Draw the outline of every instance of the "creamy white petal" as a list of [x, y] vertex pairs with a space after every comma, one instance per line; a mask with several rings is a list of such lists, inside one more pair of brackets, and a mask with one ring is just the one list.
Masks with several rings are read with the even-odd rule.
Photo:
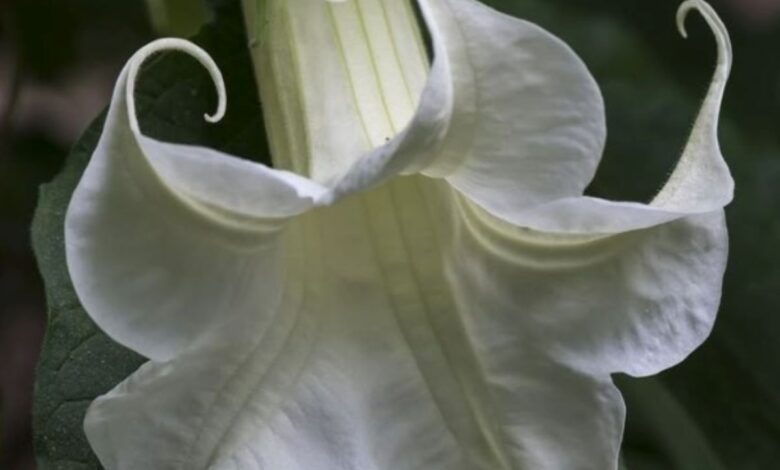
[[[421, 172], [432, 177], [443, 177], [486, 207], [502, 210], [518, 210], [543, 202], [580, 194], [591, 180], [601, 156], [606, 133], [603, 101], [598, 87], [582, 62], [565, 43], [533, 24], [500, 13], [473, 0], [424, 0], [419, 3], [433, 40], [434, 60], [424, 86], [420, 79], [426, 58], [419, 45], [415, 47], [416, 32], [408, 15], [392, 11], [408, 9], [408, 1], [364, 0], [307, 2], [303, 0], [261, 2], [245, 0], [245, 14], [249, 19], [258, 83], [269, 120], [269, 133], [276, 163], [333, 186], [338, 197], [371, 186], [397, 174]], [[383, 17], [388, 25], [361, 32], [360, 25], [381, 24]], [[328, 83], [328, 93], [322, 93], [322, 83]]]
[[175, 49], [189, 53], [203, 63], [214, 78], [220, 98], [217, 114], [206, 119], [217, 120], [225, 111], [224, 85], [214, 62], [201, 50], [186, 41], [168, 39], [155, 42], [136, 53], [119, 78], [100, 141], [72, 198], [66, 218], [65, 236], [68, 267], [79, 299], [96, 323], [118, 342], [150, 358], [165, 360], [222, 325], [253, 324], [262, 320], [277, 299], [284, 273], [278, 240], [286, 218], [305, 211], [328, 191], [295, 175], [206, 149], [165, 143], [140, 135], [132, 98], [135, 80], [143, 60], [157, 51]]
[[442, 153], [423, 171], [428, 175], [444, 176], [454, 186], [484, 206], [498, 212], [510, 209], [517, 210], [537, 203], [573, 195], [580, 195], [592, 178], [601, 156], [606, 134], [603, 101], [598, 87], [583, 63], [565, 43], [537, 26], [498, 12], [474, 0], [427, 0], [421, 2], [438, 47], [436, 52], [449, 71], [453, 97], [452, 116]]
[[[718, 148], [717, 129], [719, 106], [731, 62], [730, 45], [723, 25], [706, 2], [688, 1], [681, 6], [680, 20], [694, 7], [700, 10], [716, 33], [720, 54], [714, 81], [681, 162], [667, 186], [651, 204], [618, 203], [590, 198], [566, 198], [515, 212], [497, 210], [467, 192], [441, 189], [439, 213], [450, 213], [449, 221], [438, 224], [445, 240], [448, 277], [469, 339], [482, 367], [484, 383], [494, 400], [492, 405], [507, 439], [510, 458], [520, 468], [616, 468], [624, 413], [622, 400], [610, 382], [610, 374], [620, 372], [639, 376], [655, 374], [682, 361], [709, 336], [717, 313], [729, 245], [722, 207], [730, 201], [733, 183]], [[553, 391], [575, 387], [566, 378], [577, 377], [590, 386], [563, 406]], [[540, 369], [551, 391], [540, 393], [531, 378]], [[529, 413], [539, 410], [532, 427], [527, 426]], [[528, 410], [523, 399], [537, 397]], [[576, 403], [599, 403], [595, 406], [576, 408]], [[579, 448], [570, 443], [589, 443]]]
[[[492, 322], [518, 325], [519, 334], [537, 336], [538, 346], [570, 366], [591, 373], [624, 372], [635, 375], [650, 375], [677, 364], [702, 342], [710, 332], [717, 312], [728, 250], [727, 232], [722, 211], [687, 218], [655, 227], [607, 237], [586, 237], [558, 236], [509, 227], [503, 222], [464, 202], [454, 209], [460, 219], [452, 229], [463, 235], [451, 252], [462, 262], [457, 274], [473, 279], [457, 288], [470, 293], [476, 308], [480, 301], [490, 306]], [[501, 321], [499, 312], [501, 304], [507, 306], [507, 316]]]
[[639, 376], [655, 374], [682, 361], [709, 336], [718, 309], [728, 249], [726, 230], [722, 212], [690, 217], [655, 227], [612, 236], [586, 237], [547, 234], [513, 227], [464, 199], [453, 204], [451, 221], [439, 224], [446, 239], [447, 273], [471, 344], [482, 366], [483, 378], [494, 400], [492, 406], [507, 436], [517, 468], [616, 468], [623, 427], [624, 405], [610, 378], [611, 373], [621, 372]]
[[[347, 33], [335, 26], [329, 29], [325, 18], [352, 7], [317, 4], [318, 14], [294, 14], [301, 7], [297, 1], [275, 8], [277, 23], [284, 23], [284, 16], [307, 19], [299, 32], [280, 31], [273, 35], [274, 22], [261, 40], [273, 44], [282, 37], [303, 43], [296, 48], [305, 60], [299, 66], [313, 67], [337, 85], [333, 93], [317, 93], [319, 83], [304, 80], [303, 103], [279, 103], [267, 91], [264, 96], [272, 117], [283, 121], [284, 132], [275, 132], [278, 158], [317, 180], [328, 180], [336, 199], [379, 183], [397, 174], [420, 173], [445, 180], [487, 211], [511, 223], [549, 232], [612, 233], [652, 226], [692, 214], [704, 213], [722, 208], [732, 198], [733, 182], [716, 140], [719, 109], [731, 65], [731, 46], [725, 28], [709, 5], [699, 0], [683, 2], [678, 19], [682, 31], [684, 18], [691, 9], [700, 9], [715, 33], [719, 48], [718, 66], [709, 91], [680, 162], [659, 196], [650, 205], [609, 201], [581, 196], [600, 160], [606, 134], [603, 102], [597, 85], [580, 59], [563, 42], [533, 24], [502, 14], [474, 0], [424, 0], [419, 2], [433, 39], [435, 58], [411, 122], [393, 137], [389, 138], [410, 113], [408, 103], [397, 110], [376, 110], [400, 99], [381, 78], [376, 72], [383, 60], [339, 58], [340, 38]], [[287, 77], [291, 65], [269, 64], [260, 75], [262, 92], [265, 82], [281, 87], [284, 96], [296, 95], [271, 72]], [[269, 61], [268, 55], [284, 53], [277, 45], [255, 62]], [[407, 92], [415, 93], [418, 82], [407, 83]], [[346, 71], [331, 64], [346, 59]], [[323, 43], [336, 42], [320, 52], [315, 46]], [[419, 62], [419, 55], [411, 55], [407, 62]], [[302, 149], [296, 142], [315, 142]], [[366, 83], [373, 84], [361, 92], [358, 88]], [[297, 138], [285, 134], [297, 131]], [[378, 144], [388, 134], [387, 143]], [[366, 0], [343, 5], [363, 4]]]
[[[510, 129], [523, 130], [525, 116], [510, 112], [484, 132], [480, 153], [457, 153], [469, 115], [467, 74], [450, 72], [463, 64], [469, 40], [488, 47], [485, 27], [518, 29], [508, 36], [538, 54], [526, 59], [546, 73], [563, 68], [565, 79], [581, 78], [585, 102], [596, 96], [588, 73], [567, 49], [540, 30], [467, 0], [428, 0], [421, 2], [436, 42], [437, 60], [416, 116], [406, 130], [365, 157], [355, 153], [322, 171], [322, 180], [335, 182], [336, 197], [370, 186], [400, 171], [421, 171], [448, 181], [421, 176], [402, 177], [339, 201], [317, 183], [267, 169], [245, 170], [253, 179], [270, 175], [286, 216], [312, 205], [334, 204], [291, 219], [281, 244], [272, 244], [279, 262], [244, 254], [246, 270], [222, 270], [221, 289], [256, 285], [252, 269], [284, 266], [286, 279], [277, 278], [272, 304], [247, 288], [232, 297], [264, 307], [255, 324], [237, 323], [222, 329], [224, 319], [246, 314], [242, 303], [219, 305], [217, 324], [200, 323], [215, 332], [167, 362], [152, 362], [91, 407], [85, 426], [92, 445], [107, 468], [221, 468], [307, 470], [616, 469], [624, 416], [624, 405], [609, 376], [612, 372], [649, 375], [680, 361], [708, 335], [717, 308], [727, 248], [721, 196], [709, 197], [698, 182], [717, 172], [720, 156], [715, 138], [716, 114], [701, 118], [673, 184], [682, 189], [660, 196], [654, 205], [633, 205], [578, 198], [600, 156], [602, 115], [592, 122], [563, 98], [560, 104], [579, 130], [594, 124], [591, 146], [565, 133], [539, 142], [550, 151], [573, 148], [546, 171], [555, 172], [562, 160], [569, 170], [549, 177], [550, 187], [523, 186], [524, 168], [535, 155], [516, 157], [490, 147]], [[188, 231], [164, 232], [181, 244], [171, 254], [201, 260], [204, 239], [269, 240], [236, 228], [257, 227], [266, 195], [257, 193], [245, 199], [219, 191], [221, 186], [204, 176], [238, 162], [211, 166], [209, 151], [156, 146], [152, 154], [180, 156], [186, 167], [168, 169], [168, 159], [149, 157], [155, 171], [183, 199], [229, 219], [230, 227], [177, 218]], [[142, 333], [169, 335], [182, 317], [177, 315]], [[132, 216], [124, 197], [113, 197], [102, 203]], [[716, 112], [722, 87], [717, 82], [704, 108]], [[138, 265], [155, 266], [163, 252], [151, 259], [139, 255]], [[193, 225], [209, 236], [187, 241]], [[591, 203], [596, 221], [577, 215]], [[696, 6], [711, 14], [701, 1], [688, 1], [683, 10]], [[451, 169], [436, 176], [435, 167], [450, 162]], [[180, 286], [210, 287], [188, 278]], [[503, 112], [497, 97], [484, 102]], [[486, 65], [488, 70], [512, 66], [497, 62]], [[83, 283], [94, 282], [94, 274], [86, 272]], [[529, 225], [564, 235], [518, 227]], [[581, 205], [566, 212], [569, 199]], [[728, 74], [721, 55], [720, 77]], [[84, 231], [91, 218], [72, 229]], [[215, 279], [210, 267], [201, 276]], [[293, 167], [300, 157], [287, 156]], [[144, 241], [141, 229], [132, 238]], [[720, 36], [723, 52], [728, 38]]]
[[90, 441], [107, 468], [283, 468], [291, 470], [392, 469], [483, 470], [504, 469], [616, 468], [624, 415], [623, 403], [609, 376], [611, 372], [652, 373], [681, 359], [708, 333], [717, 303], [726, 250], [721, 225], [710, 220], [687, 220], [611, 238], [558, 240], [518, 229], [511, 233], [496, 219], [463, 200], [454, 205], [450, 189], [420, 177], [404, 178], [291, 222], [290, 281], [269, 325], [254, 329], [235, 329], [185, 353], [168, 364], [150, 364], [92, 406], [86, 424]]
[[[458, 329], [427, 210], [419, 198], [419, 178], [397, 182], [292, 221], [289, 230], [289, 270], [293, 273], [269, 325], [253, 329], [234, 329], [184, 352], [168, 363], [152, 362], [91, 406], [85, 425], [90, 442], [106, 468], [221, 468], [307, 470], [378, 469], [408, 470], [417, 469], [465, 470], [505, 468], [481, 427], [494, 425], [480, 410], [489, 403], [471, 403], [471, 397], [480, 396], [478, 383], [460, 383], [473, 367], [468, 360], [450, 364], [431, 319], [446, 329]], [[462, 343], [452, 340], [453, 354]]]
[[[515, 198], [513, 190], [491, 185], [489, 180], [465, 188], [452, 178], [447, 179], [468, 197], [490, 213], [514, 225], [527, 227], [540, 231], [579, 234], [604, 234], [624, 232], [658, 225], [689, 216], [720, 211], [733, 197], [733, 180], [721, 153], [717, 137], [720, 107], [732, 64], [732, 48], [726, 28], [711, 7], [702, 0], [688, 0], [681, 5], [678, 15], [679, 30], [685, 35], [684, 22], [688, 13], [695, 8], [702, 14], [714, 33], [718, 48], [718, 61], [712, 81], [684, 151], [677, 166], [659, 194], [648, 204], [611, 201], [579, 195], [552, 200], [530, 207], [511, 203]], [[482, 193], [493, 195], [496, 201], [506, 201], [500, 204], [487, 203]], [[518, 161], [507, 166], [515, 165], [522, 166], [522, 162]]]
[[432, 177], [445, 177], [455, 187], [494, 212], [518, 211], [540, 203], [581, 194], [592, 178], [602, 154], [606, 133], [603, 101], [598, 87], [583, 63], [565, 43], [537, 26], [501, 13], [473, 0], [423, 0], [419, 3], [433, 40], [434, 60], [416, 112], [409, 125], [391, 141], [358, 159], [337, 188], [337, 193], [348, 193], [396, 174], [420, 172]]
[[[523, 361], [517, 364], [524, 372], [493, 390], [497, 403], [507, 403], [500, 418], [503, 436], [493, 445], [509, 453], [504, 457], [492, 456], [478, 448], [458, 447], [441, 418], [436, 403], [419, 388], [413, 377], [403, 377], [405, 365], [399, 356], [395, 367], [362, 371], [359, 384], [350, 368], [363, 365], [357, 360], [343, 366], [332, 356], [329, 361], [310, 359], [320, 363], [298, 375], [295, 360], [307, 353], [306, 337], [296, 337], [285, 348], [278, 363], [270, 365], [272, 359], [259, 359], [268, 348], [258, 351], [256, 342], [241, 337], [184, 354], [169, 364], [147, 363], [130, 378], [92, 404], [87, 415], [86, 432], [104, 467], [111, 469], [208, 469], [363, 470], [447, 470], [548, 469], [572, 468], [600, 470], [610, 468], [619, 448], [624, 418], [620, 395], [609, 379], [600, 382], [587, 375], [542, 362]], [[455, 423], [472, 412], [465, 400], [459, 413], [446, 416]]]

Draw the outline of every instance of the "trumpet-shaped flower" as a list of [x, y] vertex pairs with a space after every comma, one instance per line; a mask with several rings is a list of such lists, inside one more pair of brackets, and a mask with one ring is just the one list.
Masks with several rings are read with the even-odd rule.
[[724, 26], [704, 0], [686, 0], [678, 12], [681, 31], [688, 11], [699, 10], [714, 31], [719, 50], [715, 76], [679, 163], [660, 193], [648, 204], [609, 201], [582, 195], [601, 158], [605, 137], [604, 109], [599, 89], [584, 65], [565, 44], [540, 28], [469, 0], [418, 0], [432, 38], [434, 59], [429, 66], [410, 3], [397, 0], [246, 0], [245, 16], [275, 164], [274, 169], [209, 149], [159, 141], [141, 134], [135, 112], [134, 85], [143, 61], [160, 50], [177, 49], [192, 55], [211, 73], [219, 95], [219, 109], [207, 120], [218, 121], [226, 107], [224, 85], [217, 67], [206, 53], [187, 41], [164, 39], [140, 49], [120, 74], [101, 139], [68, 207], [65, 236], [68, 268], [83, 307], [108, 335], [151, 360], [90, 407], [85, 423], [87, 437], [104, 466], [113, 469], [208, 469], [335, 470], [616, 469], [626, 409], [609, 374], [651, 375], [680, 362], [708, 336], [717, 311], [727, 253], [723, 208], [732, 198], [733, 183], [716, 141], [719, 108], [731, 63], [730, 43]]

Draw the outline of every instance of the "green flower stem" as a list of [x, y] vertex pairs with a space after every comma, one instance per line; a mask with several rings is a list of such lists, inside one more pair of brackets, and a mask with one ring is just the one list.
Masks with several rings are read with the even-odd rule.
[[260, 91], [275, 165], [325, 182], [342, 171], [365, 151], [384, 142], [402, 129], [412, 117], [427, 76], [428, 63], [419, 28], [409, 0], [363, 0], [311, 2], [272, 0], [243, 0], [243, 6], [256, 77]]

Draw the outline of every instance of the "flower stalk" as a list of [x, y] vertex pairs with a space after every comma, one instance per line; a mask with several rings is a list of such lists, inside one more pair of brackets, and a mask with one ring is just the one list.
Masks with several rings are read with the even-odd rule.
[[418, 24], [409, 2], [394, 0], [305, 1], [295, 0], [244, 0], [243, 4], [256, 78], [262, 100], [275, 166], [289, 169], [323, 183], [334, 181], [365, 152], [384, 143], [401, 131], [409, 122], [414, 113], [427, 77], [428, 63]]

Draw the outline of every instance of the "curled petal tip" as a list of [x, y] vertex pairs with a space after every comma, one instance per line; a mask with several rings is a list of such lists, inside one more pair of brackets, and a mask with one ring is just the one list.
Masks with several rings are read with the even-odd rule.
[[223, 118], [226, 112], [227, 102], [226, 85], [225, 87], [224, 79], [219, 69], [210, 57], [211, 56], [206, 55], [209, 63], [201, 62], [207, 69], [212, 79], [216, 89], [218, 102], [217, 103], [217, 108], [213, 114], [205, 113], [203, 118], [210, 123], [217, 123]]
[[152, 42], [138, 51], [130, 61], [126, 86], [127, 100], [131, 126], [136, 132], [140, 132], [138, 126], [135, 110], [134, 97], [135, 84], [142, 65], [148, 58], [157, 53], [169, 50], [175, 50], [183, 52], [197, 60], [208, 72], [215, 86], [218, 100], [216, 109], [213, 114], [205, 113], [203, 118], [210, 123], [216, 123], [224, 117], [227, 105], [227, 94], [223, 76], [218, 66], [207, 52], [192, 42], [177, 38], [163, 38]]
[[222, 120], [226, 112], [226, 101], [227, 103], [225, 86], [220, 74], [219, 78], [219, 82], [215, 82], [218, 98], [217, 108], [213, 114], [205, 113], [204, 116], [205, 121], [209, 123], [216, 123]]
[[686, 20], [690, 11], [698, 6], [696, 0], [688, 0], [683, 2], [678, 9], [676, 18], [677, 26], [679, 32], [683, 38], [688, 39], [688, 34], [686, 24]]
[[[216, 123], [220, 121], [224, 117], [225, 111], [225, 107], [220, 105], [214, 114], [204, 113], [204, 120], [209, 123]], [[224, 99], [220, 98], [219, 97], [220, 103], [224, 102]]]
[[686, 26], [686, 20], [690, 11], [697, 10], [703, 17], [711, 29], [716, 39], [718, 46], [718, 63], [730, 68], [732, 57], [732, 47], [729, 35], [725, 25], [711, 5], [703, 0], [686, 0], [680, 6], [677, 13], [677, 26], [679, 31], [683, 38], [688, 38], [688, 34]]

